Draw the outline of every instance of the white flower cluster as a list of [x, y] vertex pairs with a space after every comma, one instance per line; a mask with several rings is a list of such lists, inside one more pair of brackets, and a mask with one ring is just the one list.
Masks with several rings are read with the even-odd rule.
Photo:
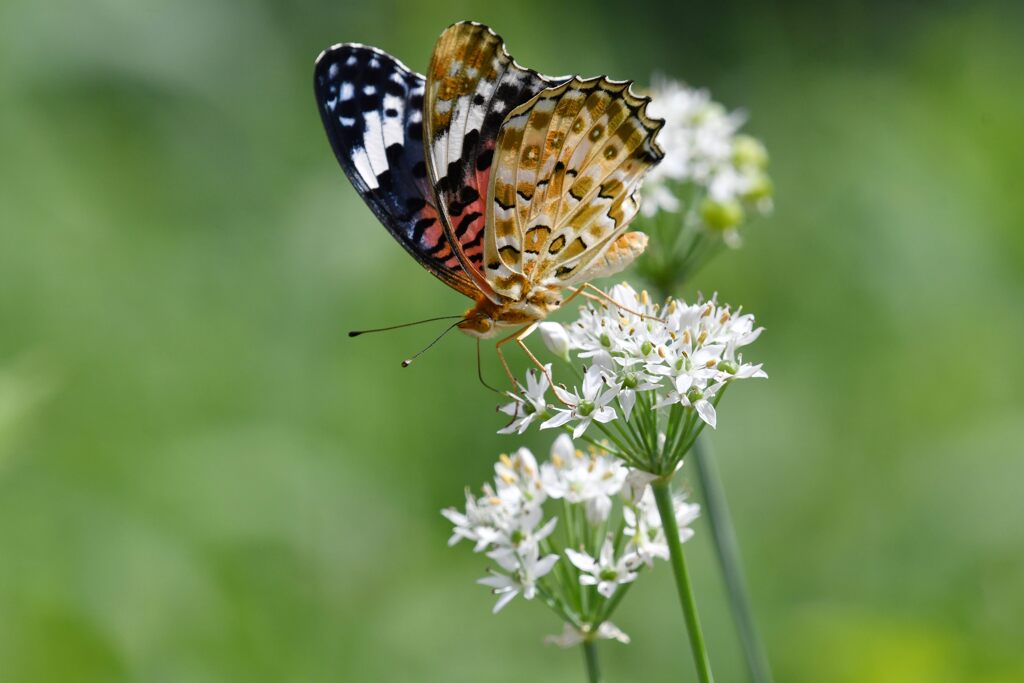
[[510, 456], [503, 454], [496, 463], [494, 484], [485, 484], [481, 497], [475, 497], [467, 489], [465, 511], [460, 512], [451, 507], [441, 512], [455, 526], [448, 545], [453, 545], [463, 539], [473, 542], [475, 552], [485, 552], [500, 568], [479, 582], [490, 587], [499, 598], [494, 610], [498, 611], [519, 594], [529, 601], [536, 595], [537, 581], [549, 573], [558, 559], [558, 554], [541, 555], [541, 543], [552, 533], [558, 518], [552, 518], [543, 523], [542, 505], [549, 495], [541, 483], [539, 468], [532, 453], [525, 447]]
[[653, 305], [645, 292], [638, 293], [625, 282], [608, 291], [609, 304], [583, 306], [578, 320], [566, 326], [548, 321], [540, 327], [546, 346], [557, 355], [563, 355], [568, 348], [587, 364], [580, 387], [572, 390], [554, 386], [557, 401], [545, 398], [549, 383], [544, 373], [532, 378], [526, 395], [513, 395], [513, 401], [501, 409], [514, 418], [503, 431], [521, 431], [542, 416], [541, 429], [572, 425], [574, 438], [579, 438], [594, 422], [604, 424], [620, 419], [629, 421], [640, 397], [645, 407], [657, 411], [677, 405], [695, 411], [700, 420], [714, 428], [717, 422], [716, 399], [726, 385], [740, 379], [767, 377], [760, 364], [745, 363], [739, 350], [757, 339], [761, 332], [752, 315], [733, 310], [712, 300], [691, 304], [671, 299], [664, 305]]
[[[585, 453], [577, 449], [566, 433], [555, 440], [548, 461], [539, 465], [530, 450], [522, 448], [512, 455], [502, 455], [496, 464], [494, 481], [485, 485], [481, 497], [467, 491], [464, 510], [448, 508], [441, 512], [454, 526], [449, 546], [466, 539], [497, 564], [488, 576], [478, 581], [499, 596], [493, 612], [499, 611], [518, 594], [529, 601], [540, 593], [566, 617], [567, 631], [549, 642], [560, 644], [579, 642], [579, 638], [614, 638], [628, 643], [628, 637], [603, 618], [586, 613], [588, 601], [572, 600], [583, 587], [591, 587], [607, 601], [622, 585], [633, 582], [642, 568], [657, 559], [668, 559], [668, 547], [651, 488], [652, 476], [628, 469], [620, 460], [597, 448]], [[675, 509], [682, 542], [694, 535], [689, 526], [696, 518], [700, 507], [677, 496]], [[545, 515], [544, 506], [547, 501], [562, 501], [564, 514], [570, 516], [563, 531], [557, 532], [558, 517]], [[564, 571], [552, 571], [564, 557]]]
[[641, 208], [644, 215], [651, 216], [660, 211], [678, 212], [681, 208], [678, 187], [688, 182], [699, 188], [709, 201], [701, 207], [706, 221], [725, 230], [734, 229], [743, 219], [741, 202], [751, 203], [762, 213], [771, 207], [771, 183], [764, 171], [767, 164], [767, 151], [757, 139], [738, 133], [747, 118], [739, 111], [728, 112], [723, 105], [712, 100], [707, 90], [692, 88], [670, 79], [656, 78], [650, 93], [652, 100], [648, 107], [648, 114], [666, 120], [656, 140], [665, 152], [664, 159], [649, 172], [643, 185], [644, 199]]

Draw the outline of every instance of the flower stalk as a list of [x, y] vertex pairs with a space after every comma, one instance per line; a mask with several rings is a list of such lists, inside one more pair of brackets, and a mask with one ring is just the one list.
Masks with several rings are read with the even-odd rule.
[[729, 512], [725, 494], [714, 459], [706, 439], [698, 439], [692, 448], [693, 459], [703, 496], [717, 556], [725, 581], [730, 607], [750, 674], [754, 683], [774, 683], [767, 656], [753, 617], [750, 598], [743, 573], [739, 546]]
[[696, 604], [680, 540], [673, 503], [670, 479], [662, 478], [651, 483], [667, 541], [671, 564], [689, 639], [690, 645], [700, 683], [713, 683], [710, 660], [707, 651], [700, 623]]
[[602, 683], [603, 679], [600, 670], [596, 648], [596, 644], [593, 640], [589, 638], [583, 641], [582, 646], [584, 654], [585, 667], [587, 675], [587, 679], [589, 683]]

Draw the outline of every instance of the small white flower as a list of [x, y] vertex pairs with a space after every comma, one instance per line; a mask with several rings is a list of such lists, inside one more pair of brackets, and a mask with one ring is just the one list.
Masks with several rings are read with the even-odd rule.
[[599, 524], [607, 519], [612, 507], [611, 498], [620, 492], [628, 472], [619, 460], [605, 453], [585, 453], [575, 448], [572, 441], [567, 434], [561, 434], [553, 444], [550, 461], [541, 465], [541, 481], [547, 495], [555, 499], [563, 499], [572, 504], [585, 504], [588, 521], [592, 524]]
[[650, 484], [658, 478], [657, 475], [637, 469], [630, 469], [622, 490], [622, 495], [627, 504], [634, 505], [640, 501], [648, 490]]
[[547, 321], [540, 323], [539, 329], [543, 343], [552, 354], [564, 360], [569, 360], [569, 354], [571, 347], [571, 341], [568, 333], [563, 325], [559, 323]]
[[[624, 507], [623, 512], [625, 523], [624, 535], [628, 539], [627, 545], [637, 557], [649, 566], [653, 564], [654, 559], [669, 559], [669, 551], [660, 516], [652, 490], [648, 487], [635, 505]], [[684, 495], [678, 493], [673, 499], [674, 510], [680, 534], [680, 541], [684, 542], [693, 537], [694, 532], [690, 525], [699, 517], [700, 505], [688, 503]]]
[[455, 527], [448, 543], [451, 547], [463, 539], [469, 540], [475, 544], [474, 552], [482, 552], [495, 542], [499, 535], [498, 527], [504, 525], [505, 510], [500, 499], [494, 496], [486, 496], [478, 500], [467, 489], [465, 496], [466, 504], [465, 513], [460, 513], [454, 508], [445, 508], [442, 513]]
[[511, 455], [501, 454], [495, 466], [495, 480], [497, 495], [505, 504], [513, 508], [522, 507], [539, 507], [547, 497], [540, 479], [540, 472], [535, 458], [528, 448], [521, 448]]
[[526, 376], [526, 388], [522, 395], [508, 392], [511, 402], [500, 407], [500, 412], [513, 417], [512, 421], [506, 426], [498, 431], [499, 434], [522, 433], [537, 419], [547, 415], [547, 408], [546, 393], [550, 385], [548, 379], [551, 372], [551, 364], [546, 364], [544, 372], [536, 372], [528, 370]]
[[478, 580], [479, 584], [490, 587], [495, 595], [500, 596], [492, 612], [497, 613], [517, 595], [521, 594], [527, 600], [532, 600], [536, 593], [536, 582], [551, 571], [560, 557], [553, 554], [540, 558], [538, 549], [535, 545], [526, 549], [525, 553], [508, 553], [495, 558], [503, 571], [494, 573], [490, 576]]
[[717, 413], [712, 401], [724, 385], [723, 383], [708, 384], [696, 380], [693, 375], [684, 375], [676, 376], [674, 381], [675, 389], [659, 402], [658, 407], [679, 403], [685, 407], [694, 409], [702, 421], [712, 428], [716, 429]]
[[639, 392], [649, 391], [658, 389], [661, 384], [661, 378], [647, 372], [643, 369], [640, 359], [626, 355], [613, 358], [609, 355], [594, 357], [598, 364], [605, 372], [606, 382], [615, 392], [615, 398], [618, 402], [625, 419], [629, 420]]
[[585, 632], [568, 623], [564, 625], [562, 633], [558, 635], [550, 635], [545, 637], [544, 641], [545, 645], [553, 645], [565, 649], [571, 648], [582, 643], [586, 640], [614, 640], [627, 645], [630, 641], [629, 636], [611, 622], [605, 621], [595, 631], [591, 631], [589, 625], [584, 626]]
[[619, 585], [629, 583], [636, 579], [637, 575], [635, 569], [637, 558], [631, 554], [616, 558], [613, 543], [611, 537], [606, 537], [597, 559], [584, 552], [568, 549], [565, 552], [570, 562], [582, 572], [579, 579], [581, 585], [595, 585], [599, 593], [609, 599], [614, 593]]
[[566, 409], [556, 408], [556, 415], [541, 424], [540, 429], [555, 428], [576, 420], [573, 432], [573, 439], [582, 435], [592, 422], [606, 423], [616, 419], [616, 412], [608, 405], [615, 397], [615, 390], [607, 387], [600, 366], [591, 366], [584, 375], [582, 390], [582, 396], [576, 392], [571, 393], [559, 387], [555, 389], [559, 397], [570, 408]]
[[505, 524], [497, 528], [493, 543], [494, 549], [488, 552], [487, 556], [498, 561], [512, 554], [520, 554], [527, 550], [539, 548], [540, 542], [551, 534], [557, 523], [557, 517], [551, 518], [541, 526], [536, 526], [542, 521], [542, 512], [538, 507], [524, 511], [522, 514], [510, 516]]

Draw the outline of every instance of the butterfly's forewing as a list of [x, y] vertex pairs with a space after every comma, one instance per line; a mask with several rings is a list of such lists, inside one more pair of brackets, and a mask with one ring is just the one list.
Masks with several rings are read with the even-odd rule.
[[428, 164], [446, 222], [446, 229], [465, 269], [484, 292], [496, 300], [482, 272], [484, 232], [487, 210], [486, 198], [496, 138], [507, 113], [549, 86], [566, 81], [568, 77], [550, 78], [520, 66], [508, 53], [501, 38], [484, 25], [463, 21], [450, 27], [438, 39], [427, 75], [425, 132], [428, 144]]
[[391, 56], [377, 49], [356, 44], [341, 44], [328, 49], [318, 57], [315, 68], [314, 88], [324, 127], [342, 169], [372, 211], [402, 246], [424, 266], [449, 286], [473, 298], [479, 297], [478, 290], [463, 269], [449, 242], [437, 209], [424, 158], [423, 131], [423, 106], [425, 79]]
[[490, 209], [485, 244], [485, 273], [493, 289], [503, 296], [518, 298], [526, 281], [572, 286], [592, 276], [612, 274], [610, 270], [623, 268], [646, 246], [646, 239], [623, 234], [639, 207], [638, 187], [645, 173], [664, 155], [653, 139], [663, 122], [646, 116], [647, 98], [632, 94], [628, 82], [618, 82], [603, 78], [575, 79], [543, 91], [510, 113], [498, 136], [488, 200]]

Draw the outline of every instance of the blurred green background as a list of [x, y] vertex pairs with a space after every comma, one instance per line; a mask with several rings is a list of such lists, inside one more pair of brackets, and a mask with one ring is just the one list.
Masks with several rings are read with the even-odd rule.
[[[747, 130], [767, 141], [778, 210], [748, 231], [746, 249], [723, 255], [694, 285], [754, 311], [769, 330], [752, 350], [773, 377], [729, 395], [713, 440], [732, 505], [756, 608], [780, 683], [992, 683], [1024, 680], [1024, 362], [1024, 194], [1019, 187], [1024, 166], [1024, 15], [1019, 8], [986, 2], [659, 4], [515, 2], [286, 2], [211, 0], [4, 1], [0, 6], [0, 680], [15, 682], [582, 681], [579, 653], [543, 647], [540, 638], [560, 627], [540, 604], [518, 602], [494, 618], [487, 590], [473, 585], [484, 564], [465, 547], [446, 549], [448, 527], [437, 511], [486, 478], [497, 453], [518, 443], [495, 434], [494, 398], [476, 383], [471, 339], [454, 335], [406, 371], [398, 363], [432, 336], [424, 327], [349, 341], [346, 330], [461, 311], [466, 302], [421, 271], [377, 224], [347, 183], [329, 150], [311, 93], [312, 63], [321, 48], [346, 40], [378, 45], [422, 71], [439, 31], [455, 19], [474, 18], [496, 27], [520, 61], [549, 73], [602, 73], [645, 80], [655, 69], [710, 89], [719, 101], [752, 113]], [[666, 566], [634, 588], [614, 621], [634, 637], [633, 645], [602, 644], [609, 682], [693, 680]], [[719, 681], [745, 680], [703, 523], [688, 550]], [[542, 453], [550, 440], [528, 439]]]

